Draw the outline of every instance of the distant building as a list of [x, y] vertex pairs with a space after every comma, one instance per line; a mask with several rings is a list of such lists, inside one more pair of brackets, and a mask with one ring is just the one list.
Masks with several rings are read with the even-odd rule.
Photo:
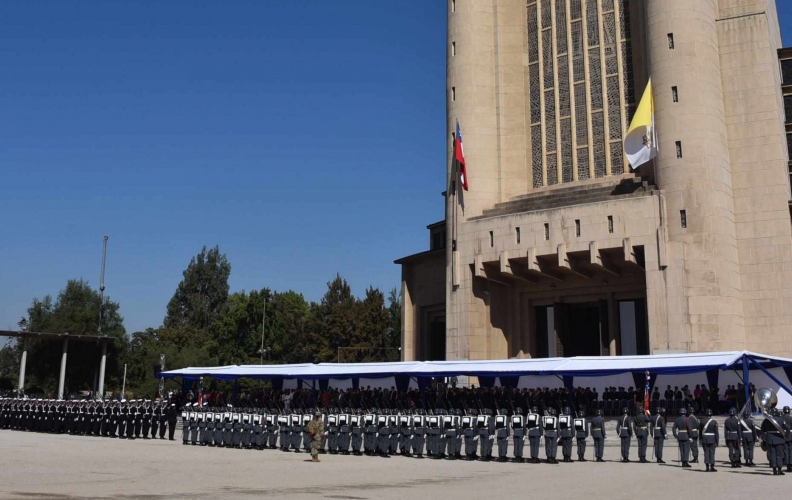
[[[449, 0], [447, 39], [447, 126], [448, 134], [446, 220], [430, 226], [430, 250], [401, 259], [403, 296], [402, 351], [405, 360], [644, 354], [665, 351], [707, 351], [741, 349], [792, 357], [792, 231], [790, 223], [791, 124], [784, 119], [792, 116], [792, 50], [783, 49], [774, 0]], [[650, 75], [653, 82], [659, 157], [632, 173], [621, 144]], [[470, 189], [456, 197], [452, 142], [457, 120], [462, 130]]]

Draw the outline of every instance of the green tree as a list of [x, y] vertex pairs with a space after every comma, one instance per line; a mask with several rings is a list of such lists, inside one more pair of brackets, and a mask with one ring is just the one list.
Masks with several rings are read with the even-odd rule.
[[384, 294], [378, 289], [369, 287], [363, 300], [359, 301], [357, 305], [356, 324], [356, 344], [350, 355], [345, 356], [346, 361], [366, 362], [371, 361], [382, 361], [390, 359], [387, 344], [388, 312], [385, 307]]
[[388, 321], [386, 343], [386, 347], [390, 349], [396, 349], [392, 351], [398, 355], [392, 356], [388, 359], [395, 360], [401, 360], [401, 353], [399, 349], [401, 345], [402, 293], [395, 288], [389, 292], [388, 303]]
[[[101, 295], [84, 280], [70, 280], [54, 301], [49, 294], [40, 300], [35, 298], [28, 310], [28, 320], [20, 322], [20, 327], [32, 331], [46, 333], [64, 333], [84, 335], [98, 335], [99, 312], [102, 302]], [[34, 337], [29, 340], [26, 386], [40, 389], [46, 392], [54, 392], [57, 388], [63, 343], [52, 339], [39, 339]], [[66, 378], [68, 392], [92, 389], [98, 373], [100, 353], [99, 342], [74, 342], [69, 344]], [[119, 304], [105, 296], [103, 305], [104, 311], [102, 335], [116, 338], [108, 347], [108, 363], [106, 369], [107, 382], [117, 380], [119, 373], [118, 367], [119, 354], [125, 352], [127, 345]], [[21, 346], [18, 341], [16, 350], [20, 351]]]
[[328, 283], [328, 289], [318, 305], [312, 308], [310, 335], [311, 342], [316, 362], [324, 362], [336, 360], [338, 356], [338, 347], [356, 346], [358, 344], [355, 334], [356, 301], [347, 282], [337, 274], [334, 280]]
[[228, 281], [231, 270], [231, 266], [225, 255], [220, 253], [219, 246], [215, 247], [207, 251], [205, 246], [197, 256], [192, 258], [187, 268], [183, 273], [183, 278], [167, 306], [167, 313], [164, 320], [164, 326], [168, 328], [189, 327], [204, 330], [208, 329], [215, 321], [219, 320], [229, 296], [229, 286]]

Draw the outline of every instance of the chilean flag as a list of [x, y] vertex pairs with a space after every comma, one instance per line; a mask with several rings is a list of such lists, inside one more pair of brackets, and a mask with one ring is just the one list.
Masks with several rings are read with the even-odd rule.
[[461, 183], [464, 190], [468, 191], [469, 186], [463, 149], [461, 130], [457, 120], [456, 127], [456, 132], [454, 148], [454, 159], [460, 164], [459, 170]]
[[645, 387], [644, 408], [644, 412], [647, 416], [650, 415], [650, 395], [651, 397], [650, 388], [650, 375], [649, 371], [645, 371]]

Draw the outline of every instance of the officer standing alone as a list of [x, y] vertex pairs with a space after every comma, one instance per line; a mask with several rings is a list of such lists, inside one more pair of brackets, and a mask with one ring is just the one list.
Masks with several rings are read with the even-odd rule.
[[701, 437], [704, 450], [704, 459], [706, 468], [706, 472], [717, 472], [715, 468], [715, 450], [718, 445], [719, 437], [718, 423], [712, 418], [712, 409], [708, 409], [705, 411], [706, 421], [701, 428]]
[[628, 408], [624, 407], [622, 411], [622, 417], [617, 422], [617, 434], [620, 438], [621, 444], [621, 454], [623, 463], [629, 462], [629, 456], [632, 434], [633, 434], [632, 427], [628, 412]]
[[658, 464], [664, 464], [663, 457], [663, 450], [664, 442], [667, 438], [667, 429], [665, 417], [665, 409], [660, 406], [657, 410], [656, 415], [652, 418], [651, 427], [651, 432], [653, 439], [655, 457]]
[[604, 462], [603, 458], [604, 452], [604, 441], [606, 437], [606, 433], [604, 423], [602, 416], [602, 410], [597, 409], [594, 416], [590, 422], [591, 434], [594, 444], [594, 454], [596, 462]]

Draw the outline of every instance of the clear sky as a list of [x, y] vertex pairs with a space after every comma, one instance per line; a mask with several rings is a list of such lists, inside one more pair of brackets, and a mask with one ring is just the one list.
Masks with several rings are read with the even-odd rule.
[[[399, 285], [400, 270], [392, 260], [428, 248], [426, 225], [442, 218], [445, 150], [445, 0], [435, 0], [129, 1], [0, 1], [0, 311], [0, 329], [14, 328], [33, 297], [57, 293], [70, 278], [85, 278], [98, 287], [102, 235], [109, 235], [107, 294], [120, 303], [128, 331], [160, 326], [166, 306], [190, 258], [204, 246], [220, 245], [232, 264], [231, 291], [265, 287], [302, 292], [309, 300], [318, 300], [337, 271], [347, 278], [358, 296], [371, 284], [386, 291]], [[792, 40], [792, 1], [777, 1], [786, 43]]]
[[400, 270], [392, 260], [428, 248], [427, 225], [443, 218], [445, 143], [445, 2], [433, 0], [211, 1], [134, 2], [127, 1], [0, 2], [0, 170], [0, 329], [14, 327], [33, 297], [57, 293], [69, 278], [84, 278], [98, 288], [102, 235], [109, 235], [106, 293], [120, 302], [128, 331], [157, 326], [191, 256], [204, 246], [218, 244], [232, 262], [231, 291], [264, 288], [301, 291], [309, 300], [318, 300], [337, 271], [347, 278], [358, 296], [370, 285], [386, 290], [400, 285]]

